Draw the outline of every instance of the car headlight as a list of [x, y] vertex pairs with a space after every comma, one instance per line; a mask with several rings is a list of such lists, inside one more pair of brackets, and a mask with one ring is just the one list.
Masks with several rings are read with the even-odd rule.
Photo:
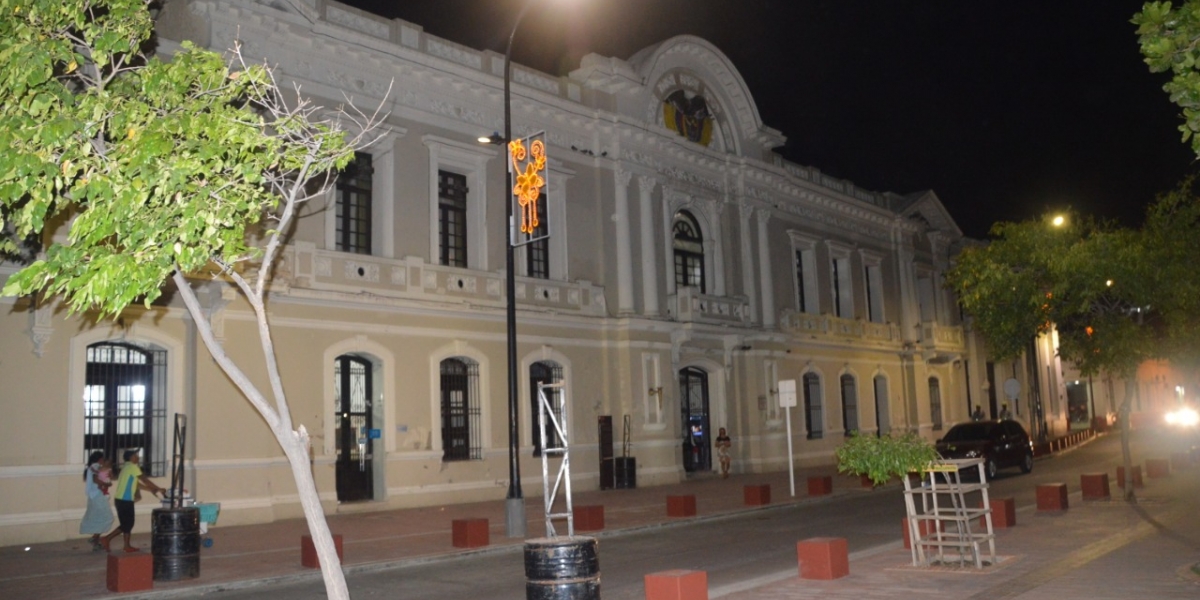
[[974, 458], [982, 456], [979, 450], [970, 450], [964, 455], [968, 458]]
[[1185, 407], [1166, 413], [1165, 419], [1168, 424], [1183, 427], [1194, 427], [1200, 424], [1200, 416], [1195, 409]]

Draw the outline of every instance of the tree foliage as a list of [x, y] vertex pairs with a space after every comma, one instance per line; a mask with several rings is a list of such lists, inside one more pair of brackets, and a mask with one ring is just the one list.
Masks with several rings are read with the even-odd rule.
[[1131, 21], [1137, 25], [1140, 48], [1146, 62], [1152, 72], [1171, 72], [1171, 79], [1163, 86], [1172, 101], [1182, 108], [1184, 121], [1179, 127], [1184, 142], [1190, 141], [1193, 151], [1200, 154], [1200, 97], [1200, 51], [1200, 0], [1186, 0], [1177, 6], [1170, 2], [1147, 2]]
[[[997, 224], [992, 228], [993, 242], [962, 251], [948, 277], [948, 284], [957, 292], [965, 311], [972, 316], [975, 329], [983, 335], [995, 359], [1013, 358], [1026, 349], [1031, 338], [1054, 330], [1058, 337], [1058, 353], [1088, 374], [1106, 370], [1127, 374], [1145, 359], [1165, 357], [1168, 352], [1166, 322], [1184, 314], [1167, 312], [1183, 308], [1187, 300], [1176, 295], [1171, 307], [1160, 291], [1172, 284], [1169, 277], [1155, 267], [1157, 260], [1169, 260], [1175, 250], [1163, 246], [1150, 229], [1130, 230], [1071, 216], [1059, 228], [1044, 220]], [[1163, 214], [1172, 212], [1164, 205]]]
[[[138, 299], [148, 305], [160, 295], [163, 283], [175, 271], [192, 274], [221, 269], [261, 256], [261, 249], [249, 245], [248, 230], [280, 205], [282, 186], [344, 166], [353, 153], [340, 130], [295, 114], [269, 120], [261, 108], [273, 101], [271, 73], [264, 66], [229, 65], [220, 54], [185, 45], [169, 62], [146, 52], [153, 26], [144, 0], [0, 0], [0, 85], [6, 99], [0, 109], [0, 193], [4, 221], [19, 239], [70, 219], [67, 236], [47, 245], [44, 256], [9, 280], [3, 293], [24, 294], [40, 291], [61, 295], [74, 311], [95, 308], [111, 316]], [[4, 240], [4, 250], [15, 250], [13, 238]]]
[[[380, 116], [314, 106], [297, 89], [285, 96], [268, 66], [246, 64], [236, 46], [227, 57], [186, 43], [167, 61], [154, 54], [149, 0], [0, 0], [0, 219], [0, 256], [19, 256], [27, 239], [39, 240], [42, 254], [6, 280], [2, 294], [62, 297], [71, 311], [114, 316], [138, 300], [150, 306], [170, 281], [214, 360], [265, 420], [288, 459], [319, 556], [329, 597], [349, 597], [309, 466], [309, 437], [303, 425], [294, 427], [275, 353], [265, 303], [273, 265], [302, 204], [329, 191], [334, 173], [348, 163], [356, 149], [366, 146]], [[270, 399], [226, 352], [192, 286], [198, 277], [237, 287], [255, 315]]]

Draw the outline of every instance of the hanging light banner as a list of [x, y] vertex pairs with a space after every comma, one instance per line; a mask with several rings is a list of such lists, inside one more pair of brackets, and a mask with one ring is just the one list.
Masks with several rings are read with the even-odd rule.
[[511, 201], [513, 205], [510, 239], [513, 246], [520, 246], [550, 237], [549, 225], [546, 215], [547, 189], [547, 160], [545, 140], [545, 132], [539, 132], [523, 138], [518, 138], [509, 142], [508, 149], [509, 159], [508, 166], [513, 184]]

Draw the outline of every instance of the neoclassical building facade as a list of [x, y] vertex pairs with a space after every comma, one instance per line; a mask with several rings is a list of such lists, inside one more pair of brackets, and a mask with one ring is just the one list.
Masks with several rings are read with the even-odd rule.
[[[988, 364], [982, 345], [964, 330], [955, 300], [941, 280], [964, 236], [933, 192], [879, 193], [784, 160], [773, 151], [786, 137], [762, 122], [745, 81], [721, 51], [703, 39], [680, 35], [624, 58], [589, 55], [564, 78], [513, 65], [512, 123], [515, 136], [545, 131], [550, 165], [540, 215], [551, 236], [516, 250], [521, 485], [527, 495], [540, 495], [540, 438], [531, 411], [539, 382], [563, 382], [551, 395], [568, 423], [575, 489], [610, 486], [612, 448], [635, 459], [637, 486], [671, 482], [712, 472], [715, 431], [724, 426], [735, 440], [734, 469], [743, 473], [782, 470], [788, 463], [785, 419], [790, 418], [797, 463], [826, 466], [848, 432], [915, 431], [930, 438], [957, 421], [1024, 366]], [[221, 51], [241, 40], [246, 56], [276, 64], [279, 76], [319, 102], [382, 108], [388, 115], [379, 141], [357, 156], [323, 206], [311, 206], [297, 228], [270, 295], [271, 322], [294, 419], [313, 435], [312, 466], [327, 511], [368, 510], [502, 498], [508, 485], [504, 152], [475, 139], [503, 129], [503, 56], [427, 35], [418, 24], [383, 19], [330, 0], [191, 0], [169, 3], [159, 18], [160, 48], [168, 53], [184, 38]], [[264, 423], [207, 355], [187, 312], [167, 295], [159, 306], [130, 309], [115, 323], [68, 315], [57, 303], [0, 298], [0, 377], [5, 383], [0, 441], [0, 545], [73, 537], [85, 505], [79, 476], [88, 450], [143, 447], [151, 470], [161, 474], [169, 462], [174, 414], [189, 418], [187, 487], [201, 500], [222, 502], [222, 524], [262, 522], [301, 515], [289, 468]], [[259, 362], [252, 316], [232, 288], [196, 281], [220, 341], [251, 373]], [[781, 380], [797, 381], [797, 407], [779, 407]]]

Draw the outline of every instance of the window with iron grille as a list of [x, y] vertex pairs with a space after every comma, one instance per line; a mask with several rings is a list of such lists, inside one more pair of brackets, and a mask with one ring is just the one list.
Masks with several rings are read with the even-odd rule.
[[369, 153], [355, 153], [354, 158], [338, 176], [336, 187], [336, 247], [337, 251], [365, 254], [371, 254], [372, 198], [372, 178], [373, 174], [372, 157]]
[[84, 395], [84, 460], [92, 451], [101, 451], [116, 464], [120, 463], [122, 450], [142, 448], [142, 469], [151, 476], [163, 476], [167, 470], [167, 448], [170, 443], [166, 420], [166, 372], [167, 352], [161, 349], [143, 348], [126, 343], [102, 342], [88, 346], [86, 353], [86, 369]]
[[808, 439], [819, 439], [823, 437], [823, 413], [821, 385], [819, 375], [810, 372], [803, 375], [803, 389], [806, 418], [805, 428]]
[[[526, 245], [526, 273], [529, 277], [545, 279], [549, 279], [549, 238], [543, 237]], [[539, 226], [535, 229], [534, 237], [545, 236], [548, 225], [547, 216], [547, 199], [545, 193], [542, 193], [536, 205]]]
[[842, 402], [843, 420], [844, 430], [846, 435], [850, 435], [859, 429], [858, 417], [857, 396], [856, 382], [854, 377], [849, 374], [843, 374], [840, 379]]
[[466, 175], [439, 170], [438, 175], [439, 201], [438, 205], [439, 221], [439, 264], [448, 266], [467, 267], [467, 198], [468, 194], [467, 179]]
[[482, 455], [480, 441], [480, 413], [478, 379], [478, 365], [456, 358], [441, 361], [441, 424], [444, 461], [454, 461], [480, 459]]
[[683, 287], [690, 286], [699, 288], [701, 293], [705, 293], [704, 258], [703, 241], [699, 226], [694, 217], [685, 211], [676, 213], [673, 225], [673, 249], [675, 273], [675, 280], [677, 287]]
[[[542, 451], [541, 438], [538, 425], [540, 405], [538, 394], [538, 383], [549, 384], [561, 381], [563, 377], [562, 367], [552, 362], [537, 362], [530, 366], [531, 409], [532, 437], [534, 449], [534, 456], [540, 456]], [[562, 447], [562, 441], [550, 419], [551, 412], [566, 432], [567, 423], [563, 420], [566, 413], [564, 405], [564, 396], [562, 388], [546, 388], [544, 392], [551, 410], [546, 416], [545, 430], [547, 443], [547, 447], [553, 449]]]

